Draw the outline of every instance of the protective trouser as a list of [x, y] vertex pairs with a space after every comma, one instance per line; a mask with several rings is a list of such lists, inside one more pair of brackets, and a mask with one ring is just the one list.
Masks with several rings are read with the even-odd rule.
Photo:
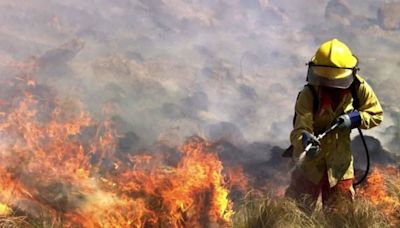
[[321, 193], [324, 209], [329, 210], [336, 210], [341, 206], [338, 204], [348, 203], [352, 202], [354, 198], [353, 179], [348, 179], [339, 181], [334, 187], [330, 187], [327, 173], [326, 171], [323, 177], [318, 184], [316, 184], [307, 179], [299, 170], [295, 170], [292, 174], [291, 182], [288, 188], [286, 189], [285, 196], [289, 197], [295, 200], [299, 207], [307, 213], [311, 213], [315, 209], [315, 205]]

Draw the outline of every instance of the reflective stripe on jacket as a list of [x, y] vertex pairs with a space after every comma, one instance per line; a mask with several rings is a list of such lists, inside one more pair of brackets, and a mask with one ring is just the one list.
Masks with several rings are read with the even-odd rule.
[[[354, 177], [353, 160], [351, 150], [350, 129], [336, 129], [324, 137], [321, 141], [321, 153], [317, 158], [311, 159], [306, 157], [304, 162], [300, 165], [300, 171], [311, 181], [317, 184], [323, 176], [326, 170], [328, 174], [328, 179], [331, 187], [335, 186], [339, 180], [350, 179]], [[314, 117], [313, 108], [313, 94], [306, 85], [300, 93], [295, 106], [296, 117], [293, 129], [290, 136], [291, 143], [294, 147], [293, 158], [297, 159], [303, 150], [302, 139], [302, 131], [305, 130], [316, 135], [322, 132], [330, 126], [341, 114], [353, 111], [352, 101], [352, 97], [351, 93], [346, 94], [335, 110], [330, 107], [319, 110]], [[360, 128], [367, 129], [377, 126], [383, 121], [383, 110], [374, 92], [367, 82], [357, 75], [357, 79], [360, 84], [357, 90], [357, 94], [359, 101], [359, 111], [362, 119]], [[320, 88], [315, 87], [318, 95]]]

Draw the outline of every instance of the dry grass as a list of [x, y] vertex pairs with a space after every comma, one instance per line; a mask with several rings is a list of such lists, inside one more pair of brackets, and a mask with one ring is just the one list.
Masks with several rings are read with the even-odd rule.
[[[290, 228], [305, 227], [316, 228], [321, 227], [334, 228], [338, 227], [343, 228], [362, 228], [366, 227], [371, 228], [400, 227], [400, 173], [396, 167], [390, 166], [382, 169], [374, 169], [370, 175], [368, 181], [359, 189], [354, 202], [345, 204], [338, 205], [336, 212], [324, 212], [321, 202], [318, 203], [315, 210], [310, 214], [305, 213], [299, 209], [294, 201], [283, 197], [275, 197], [270, 194], [248, 194], [236, 210], [237, 212], [234, 219], [234, 227], [245, 228], [261, 228], [265, 227], [272, 228]], [[383, 179], [376, 178], [381, 172]]]
[[391, 176], [387, 178], [386, 179], [386, 184], [388, 192], [388, 193], [394, 197], [396, 197], [399, 203], [400, 203], [400, 178], [399, 174], [396, 174]]
[[[359, 193], [352, 204], [340, 205], [341, 210], [339, 210], [334, 213], [324, 213], [321, 203], [317, 205], [315, 211], [311, 214], [305, 213], [297, 207], [294, 201], [281, 197], [276, 197], [271, 194], [250, 192], [238, 205], [235, 209], [236, 213], [233, 219], [233, 227], [244, 228], [338, 228], [362, 228], [366, 227], [371, 228], [400, 227], [400, 176], [396, 169], [394, 173], [389, 175], [386, 173], [384, 186], [391, 201], [383, 200], [379, 203], [373, 202], [368, 198]], [[35, 219], [24, 216], [11, 215], [6, 217], [0, 217], [0, 227], [13, 228], [15, 227], [44, 228], [62, 227], [60, 221], [56, 225], [52, 223], [50, 218]]]
[[397, 227], [400, 227], [400, 175], [397, 171], [397, 173], [386, 179], [386, 184], [388, 192], [388, 194], [392, 196], [397, 202], [394, 209], [394, 213], [391, 220], [393, 221], [392, 224]]
[[277, 198], [266, 195], [264, 196], [252, 196], [245, 199], [235, 218], [234, 227], [243, 228], [287, 228], [302, 228], [307, 227], [311, 228], [330, 227], [334, 228], [338, 227], [349, 228], [365, 228], [363, 227], [378, 228], [391, 227], [391, 221], [384, 215], [380, 211], [379, 207], [362, 198], [357, 198], [353, 204], [345, 205], [340, 206], [343, 209], [333, 213], [324, 213], [320, 204], [311, 215], [309, 215], [300, 210], [292, 200], [285, 198]]
[[[251, 195], [246, 198], [238, 209], [234, 220], [233, 227], [242, 228], [334, 228], [338, 227], [343, 228], [365, 228], [363, 227], [375, 228], [396, 227], [393, 223], [380, 212], [380, 208], [374, 205], [370, 202], [362, 198], [357, 198], [354, 204], [350, 205], [347, 209], [333, 214], [323, 213], [320, 204], [317, 208], [311, 215], [309, 215], [300, 210], [292, 200], [285, 198], [278, 198], [267, 195]], [[59, 227], [53, 225], [44, 219], [33, 219], [23, 216], [9, 216], [0, 218], [0, 227], [13, 228], [21, 227], [38, 228], [44, 227], [48, 228]]]
[[29, 227], [29, 223], [25, 220], [28, 219], [24, 216], [9, 216], [7, 217], [1, 217], [0, 220], [0, 227], [10, 228], [19, 227]]
[[357, 228], [367, 227], [372, 228], [379, 228], [390, 227], [390, 222], [388, 217], [382, 213], [378, 206], [374, 204], [366, 199], [361, 197], [357, 197], [354, 202], [354, 203], [344, 206], [344, 210], [340, 210], [335, 213], [327, 214], [320, 219], [325, 219], [326, 227], [330, 227]]
[[47, 217], [48, 218], [42, 217], [44, 218], [34, 218], [27, 216], [14, 215], [16, 214], [4, 217], [0, 217], [0, 227], [3, 228], [59, 228], [63, 227], [62, 224], [56, 225], [51, 219]]
[[311, 227], [309, 228], [323, 227], [324, 224], [319, 221], [317, 216], [313, 215], [309, 216], [299, 209], [293, 201], [285, 198], [275, 198], [268, 195], [260, 196], [254, 195], [247, 196], [235, 217], [234, 226], [240, 228], [271, 227], [284, 228]]

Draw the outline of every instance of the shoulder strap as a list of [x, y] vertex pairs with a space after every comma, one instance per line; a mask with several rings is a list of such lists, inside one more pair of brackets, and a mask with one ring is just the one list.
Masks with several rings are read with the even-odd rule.
[[356, 77], [350, 87], [353, 100], [353, 105], [354, 109], [358, 110], [360, 106], [359, 98], [357, 92], [358, 89], [360, 85], [360, 83]]
[[317, 113], [317, 112], [319, 108], [319, 98], [317, 94], [317, 90], [316, 92], [315, 87], [309, 84], [304, 85], [309, 88], [312, 94], [313, 98], [313, 114]]
[[[313, 99], [313, 114], [314, 114], [318, 111], [319, 105], [319, 99], [317, 93], [315, 89], [312, 85], [308, 84], [306, 84], [305, 87], [309, 88], [310, 92], [311, 91]], [[293, 122], [293, 127], [295, 124], [296, 119], [297, 115], [296, 112], [294, 113]], [[301, 92], [299, 92], [297, 96], [296, 101], [297, 101], [299, 97]]]

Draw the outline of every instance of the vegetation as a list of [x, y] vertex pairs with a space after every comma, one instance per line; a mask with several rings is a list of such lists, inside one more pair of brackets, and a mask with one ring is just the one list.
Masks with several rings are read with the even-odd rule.
[[234, 223], [234, 227], [243, 228], [270, 227], [283, 228], [302, 228], [307, 227], [312, 228], [333, 227], [370, 227], [374, 228], [391, 227], [391, 223], [383, 213], [372, 203], [364, 198], [358, 197], [352, 205], [347, 205], [346, 209], [328, 213], [324, 213], [320, 204], [311, 215], [309, 215], [300, 210], [292, 200], [285, 198], [275, 198], [268, 195], [262, 197], [254, 198], [245, 200], [242, 207], [238, 212]]
[[[350, 228], [367, 227], [371, 228], [396, 227], [400, 227], [400, 179], [399, 172], [392, 167], [383, 171], [383, 181], [376, 183], [369, 181], [363, 186], [359, 190], [353, 203], [338, 205], [340, 209], [333, 212], [324, 212], [322, 205], [320, 202], [312, 214], [308, 214], [299, 209], [294, 201], [283, 197], [275, 197], [270, 194], [257, 194], [251, 193], [244, 199], [241, 205], [237, 210], [234, 222], [234, 227], [243, 228], [257, 228], [261, 227], [276, 228], [301, 228], [305, 227], [314, 228], [324, 227], [333, 228], [339, 227]], [[376, 169], [371, 176], [382, 175], [380, 173], [375, 173]], [[372, 176], [370, 180], [377, 180]]]
[[[233, 218], [232, 226], [239, 228], [324, 228], [362, 228], [366, 227], [373, 228], [383, 228], [400, 227], [400, 176], [398, 171], [394, 167], [383, 170], [379, 173], [373, 171], [365, 185], [358, 189], [354, 203], [339, 205], [340, 210], [325, 212], [320, 201], [316, 206], [316, 209], [310, 214], [306, 213], [299, 209], [295, 202], [285, 197], [276, 197], [275, 195], [267, 193], [261, 193], [256, 191], [250, 192], [241, 201], [236, 203], [235, 214]], [[61, 221], [55, 222], [48, 218], [33, 218], [16, 214], [4, 215], [0, 217], [0, 227], [14, 228], [12, 227], [53, 228], [63, 227]], [[372, 180], [376, 180], [380, 178], [375, 178], [378, 174], [384, 176], [384, 182], [380, 183], [373, 183]]]

